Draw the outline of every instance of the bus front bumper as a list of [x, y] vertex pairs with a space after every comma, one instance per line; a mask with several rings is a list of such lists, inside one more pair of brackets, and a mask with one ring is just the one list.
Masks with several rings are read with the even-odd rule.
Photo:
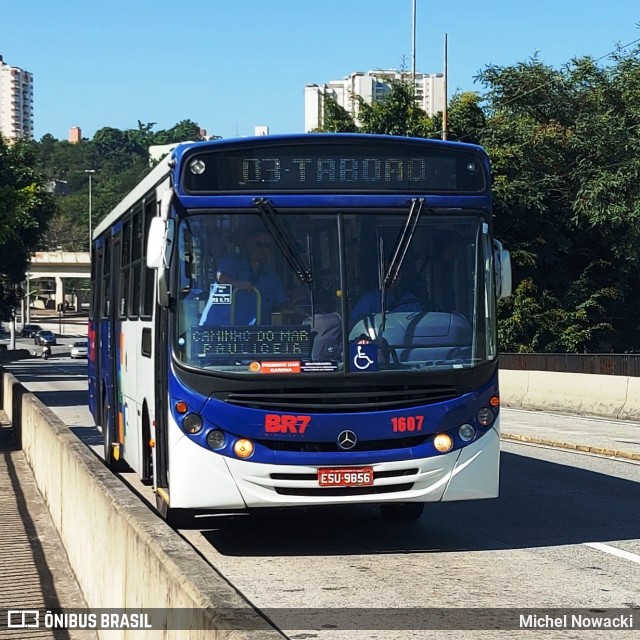
[[483, 499], [498, 497], [500, 444], [498, 420], [489, 431], [476, 441], [463, 448], [450, 453], [426, 458], [372, 464], [375, 479], [371, 487], [321, 487], [317, 481], [318, 467], [265, 464], [223, 457], [196, 445], [185, 438], [176, 443], [180, 459], [189, 461], [188, 470], [171, 474], [171, 506], [196, 509], [233, 509], [391, 502], [432, 502]]

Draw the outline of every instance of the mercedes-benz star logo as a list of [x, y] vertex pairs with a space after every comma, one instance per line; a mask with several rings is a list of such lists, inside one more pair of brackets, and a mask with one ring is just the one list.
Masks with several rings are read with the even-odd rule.
[[349, 430], [344, 430], [338, 435], [337, 439], [337, 443], [340, 448], [344, 450], [348, 450], [353, 448], [356, 444], [357, 440], [357, 436], [353, 431]]

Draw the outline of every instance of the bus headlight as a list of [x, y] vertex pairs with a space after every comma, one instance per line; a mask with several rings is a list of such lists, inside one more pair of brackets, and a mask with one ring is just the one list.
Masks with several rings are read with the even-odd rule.
[[435, 436], [434, 441], [434, 446], [438, 452], [445, 453], [451, 450], [453, 446], [453, 440], [448, 434], [444, 433], [440, 433]]
[[478, 412], [476, 416], [478, 423], [484, 427], [489, 427], [493, 422], [495, 418], [493, 411], [487, 407], [482, 407]]
[[226, 442], [226, 437], [224, 433], [219, 430], [215, 429], [208, 432], [206, 438], [207, 444], [212, 450], [216, 450], [221, 449], [225, 446]]
[[188, 433], [193, 435], [198, 433], [202, 429], [203, 423], [201, 416], [197, 414], [192, 413], [187, 415], [183, 418], [182, 425], [184, 430]]
[[470, 424], [464, 424], [458, 428], [458, 434], [461, 440], [468, 442], [474, 439], [476, 433], [476, 429]]
[[236, 441], [233, 448], [235, 453], [239, 458], [243, 459], [248, 458], [252, 455], [254, 451], [254, 447], [253, 443], [249, 440], [245, 439], [241, 439]]

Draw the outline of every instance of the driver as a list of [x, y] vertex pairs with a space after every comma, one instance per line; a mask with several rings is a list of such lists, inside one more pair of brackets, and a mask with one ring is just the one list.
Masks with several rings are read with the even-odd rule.
[[[216, 292], [219, 284], [230, 285], [235, 293], [234, 325], [270, 324], [272, 312], [285, 306], [288, 301], [283, 285], [272, 263], [273, 245], [272, 237], [261, 223], [255, 223], [242, 233], [239, 243], [239, 252], [226, 254], [220, 259], [216, 275], [216, 282], [211, 285], [211, 293], [201, 318], [199, 325], [229, 325], [231, 320], [231, 305], [214, 303]], [[255, 290], [259, 293], [260, 305], [258, 305], [258, 296]], [[260, 307], [260, 317], [258, 317], [258, 306]]]

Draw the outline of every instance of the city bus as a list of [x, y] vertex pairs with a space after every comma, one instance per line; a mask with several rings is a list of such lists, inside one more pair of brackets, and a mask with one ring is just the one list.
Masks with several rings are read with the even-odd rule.
[[92, 296], [89, 326], [89, 404], [104, 441], [105, 461], [112, 469], [129, 468], [154, 490], [158, 512], [172, 523], [200, 514], [325, 505], [376, 504], [382, 517], [407, 521], [420, 517], [427, 502], [491, 498], [499, 495], [499, 406], [496, 300], [511, 293], [510, 255], [493, 236], [490, 164], [486, 152], [474, 145], [436, 140], [362, 134], [302, 134], [178, 144], [94, 230], [92, 246]]

